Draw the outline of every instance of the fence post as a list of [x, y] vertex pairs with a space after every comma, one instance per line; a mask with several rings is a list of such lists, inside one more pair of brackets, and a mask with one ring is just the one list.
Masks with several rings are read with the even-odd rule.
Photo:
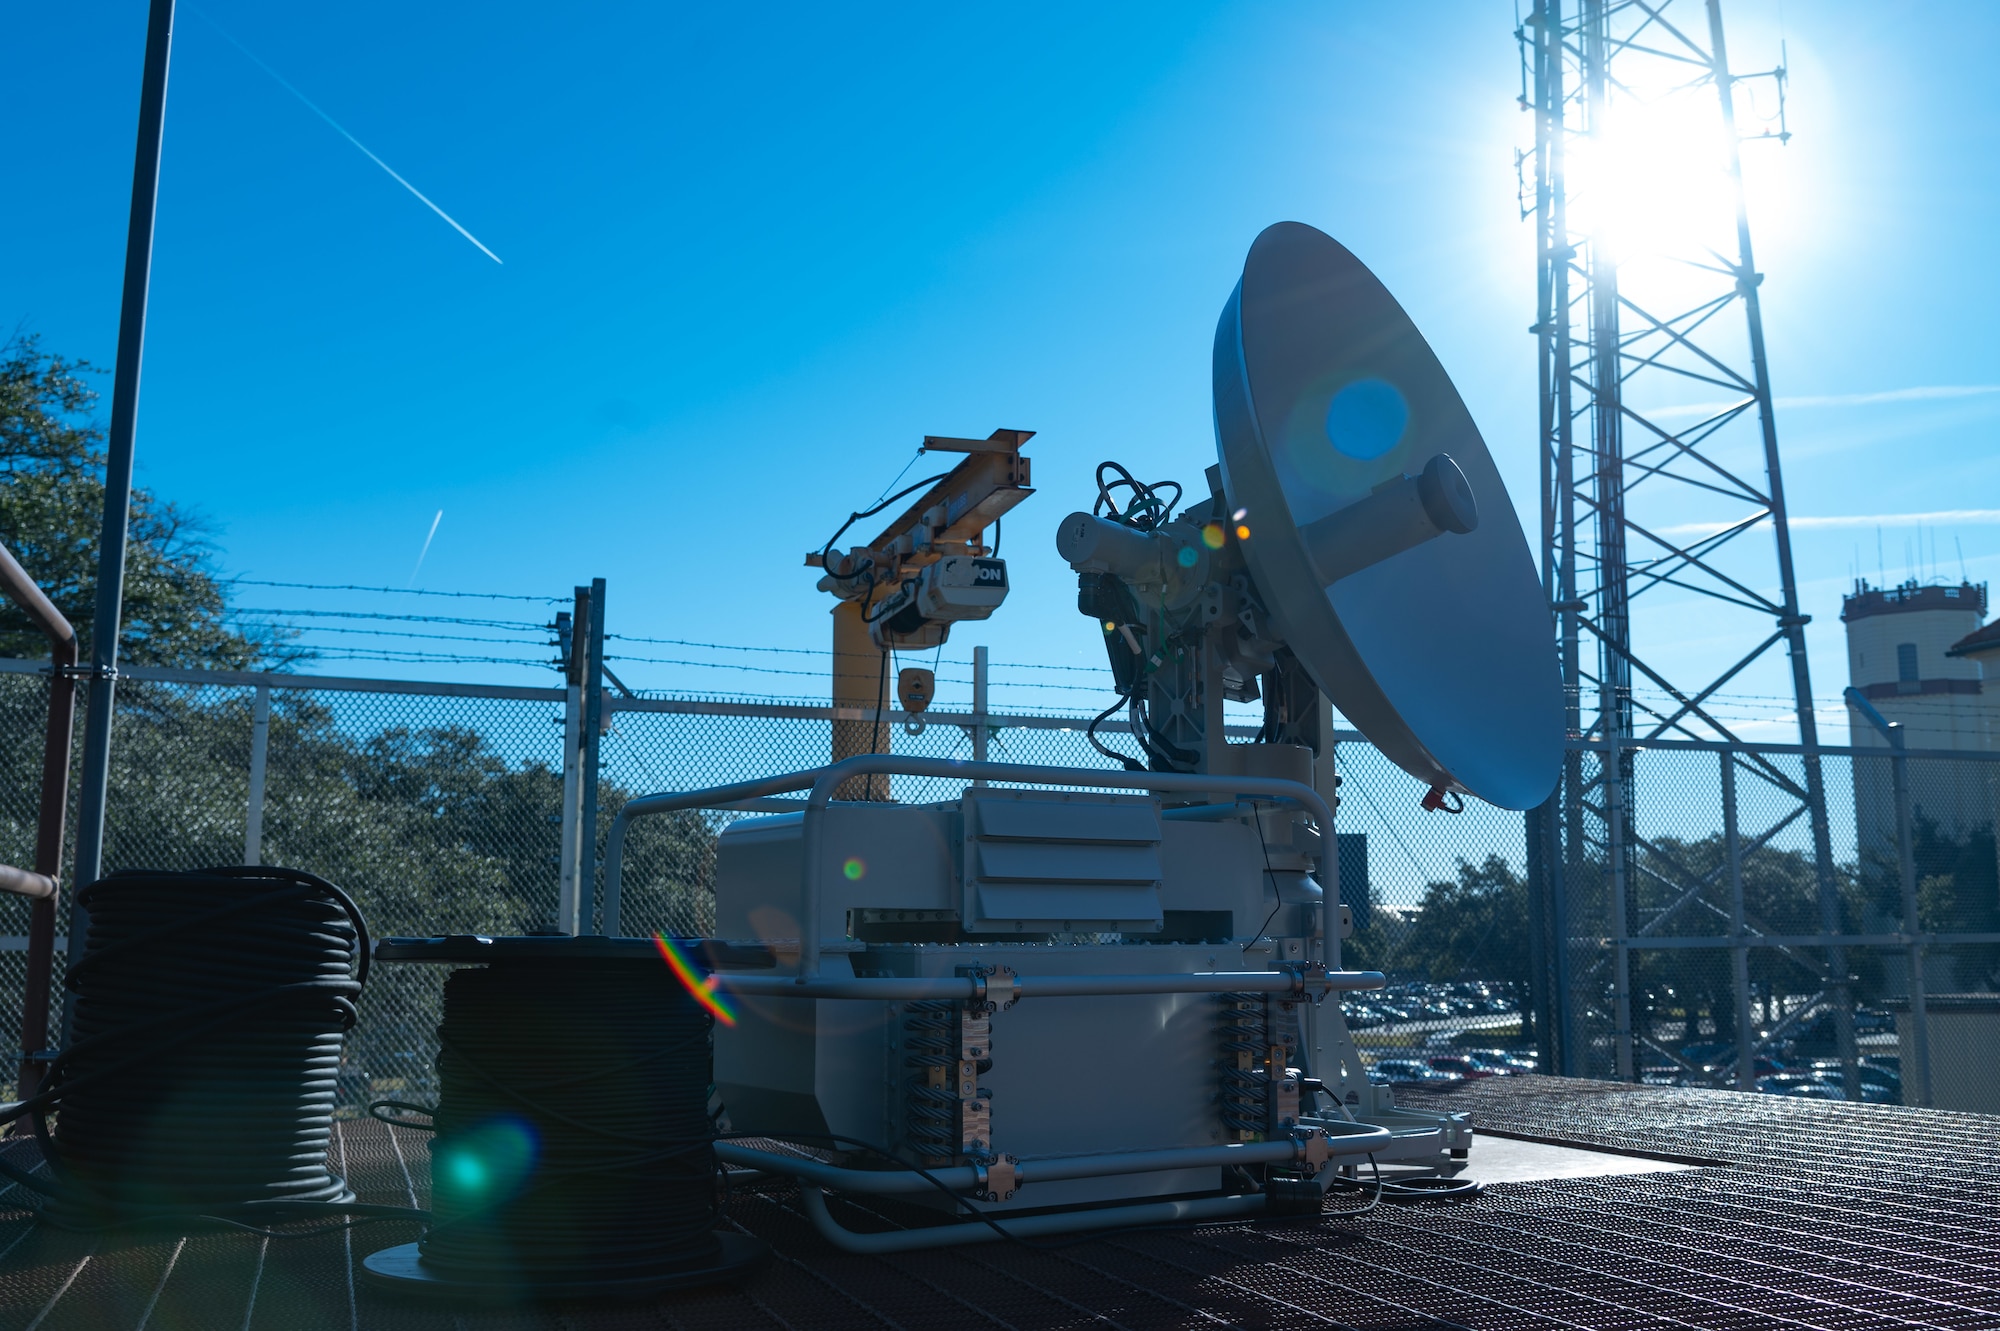
[[[973, 648], [972, 752], [974, 762], [988, 762], [988, 646], [980, 645]], [[974, 787], [986, 786], [985, 780], [975, 780]]]
[[245, 866], [261, 866], [270, 710], [270, 690], [268, 684], [259, 684], [255, 689], [252, 712], [252, 723], [244, 856]]
[[1606, 794], [1607, 852], [1609, 875], [1609, 925], [1614, 948], [1613, 1007], [1616, 1079], [1626, 1081], [1636, 1080], [1627, 907], [1626, 849], [1623, 767], [1624, 753], [1616, 735], [1606, 741], [1604, 776]]
[[1739, 1091], [1749, 1091], [1754, 1087], [1755, 1051], [1748, 969], [1748, 942], [1742, 870], [1736, 779], [1736, 752], [1726, 748], [1721, 754], [1721, 793], [1723, 804], [1726, 861], [1729, 880], [1732, 943], [1732, 976], [1735, 993], [1736, 1043], [1737, 1057], [1736, 1086]]
[[597, 842], [598, 785], [604, 706], [602, 670], [605, 634], [605, 578], [595, 578], [589, 589], [586, 653], [581, 683], [583, 707], [582, 764], [578, 835], [580, 870], [579, 874], [580, 930], [593, 930], [596, 924], [590, 903], [595, 901], [598, 857]]
[[580, 741], [582, 718], [582, 688], [570, 683], [565, 691], [564, 727], [562, 757], [562, 805], [560, 813], [559, 891], [556, 926], [560, 932], [573, 936], [580, 933], [580, 814], [579, 801], [581, 789], [580, 758]]
[[1552, 885], [1549, 861], [1547, 827], [1555, 797], [1523, 814], [1524, 846], [1528, 877], [1529, 1005], [1535, 1030], [1537, 1055], [1541, 1068], [1553, 1072], [1560, 1066], [1553, 1039], [1556, 999], [1550, 980], [1552, 948], [1560, 944], [1549, 905]]
[[1912, 815], [1905, 730], [1901, 723], [1888, 721], [1859, 690], [1851, 686], [1844, 691], [1845, 701], [1879, 732], [1889, 745], [1897, 845], [1903, 933], [1908, 940], [1907, 961], [1913, 1053], [1916, 1061], [1918, 1104], [1928, 1107], [1933, 1103], [1922, 927], [1918, 912]]
[[1918, 908], [1911, 801], [1904, 726], [1891, 722], [1887, 728], [1891, 745], [1892, 788], [1895, 805], [1903, 931], [1908, 940], [1907, 964], [1913, 1050], [1916, 1062], [1918, 1105], [1929, 1107], [1933, 1102], [1932, 1070], [1930, 1056], [1923, 934]]

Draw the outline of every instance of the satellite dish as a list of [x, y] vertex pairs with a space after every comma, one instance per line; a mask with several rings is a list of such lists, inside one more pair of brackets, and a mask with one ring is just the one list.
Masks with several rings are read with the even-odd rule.
[[1259, 235], [1218, 325], [1214, 350], [1214, 403], [1225, 494], [1250, 534], [1240, 546], [1283, 636], [1322, 691], [1386, 756], [1419, 780], [1511, 809], [1533, 808], [1548, 797], [1558, 776], [1564, 733], [1553, 623], [1526, 540], [1493, 461], [1455, 387], [1412, 321], [1377, 278], [1346, 248], [1312, 227], [1286, 221]]

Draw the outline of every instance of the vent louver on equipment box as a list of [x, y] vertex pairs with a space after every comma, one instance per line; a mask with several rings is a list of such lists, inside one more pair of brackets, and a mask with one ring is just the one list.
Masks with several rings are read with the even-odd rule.
[[1160, 929], [1160, 813], [1157, 801], [1144, 797], [1078, 799], [1052, 792], [974, 789], [964, 799], [966, 901], [963, 916], [967, 933], [1070, 932], [1153, 932]]

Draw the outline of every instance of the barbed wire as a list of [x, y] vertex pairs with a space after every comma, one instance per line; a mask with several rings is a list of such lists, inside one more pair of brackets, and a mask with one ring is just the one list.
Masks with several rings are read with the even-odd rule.
[[[606, 632], [605, 639], [654, 645], [666, 645], [735, 652], [766, 652], [775, 654], [831, 657], [834, 653], [829, 649], [817, 649], [730, 644]], [[1092, 667], [1002, 661], [989, 663], [991, 669], [1100, 674], [1110, 674], [1110, 666]], [[950, 664], [969, 667], [972, 663], [968, 658], [950, 658]], [[919, 649], [913, 649], [909, 654], [916, 655]]]
[[[799, 670], [734, 663], [693, 661], [681, 659], [649, 657], [606, 653], [606, 662], [629, 662], [737, 671], [818, 679], [827, 679], [827, 672], [818, 670]], [[1107, 690], [1074, 685], [1040, 684], [1016, 684], [996, 682], [998, 687], [1026, 689], [1030, 688], [1078, 692], [1101, 693]], [[974, 682], [971, 678], [940, 676], [938, 682], [971, 687]]]
[[[531, 645], [530, 635], [541, 636], [554, 627], [547, 622], [379, 611], [246, 607], [230, 610], [230, 617], [246, 628], [317, 634]], [[1702, 701], [1702, 710], [1719, 723], [1738, 724], [1784, 720], [1790, 713], [1795, 699], [1785, 694], [1717, 693]], [[606, 640], [637, 644], [676, 646], [706, 651], [830, 659], [831, 649], [741, 644], [607, 632]], [[233, 578], [234, 584], [253, 585], [559, 604], [563, 598], [526, 596], [518, 594], [451, 592]], [[820, 678], [825, 672], [689, 659], [617, 654], [607, 660], [695, 669], [734, 669], [769, 675]], [[388, 622], [491, 629], [523, 636], [519, 638], [362, 629], [326, 624], [299, 624], [283, 622], [300, 619]], [[988, 665], [991, 672], [1109, 676], [1111, 667], [995, 660]], [[989, 686], [1017, 689], [1036, 688], [1067, 692], [1104, 693], [1100, 686], [1013, 682], [989, 678]], [[1636, 703], [1678, 707], [1678, 700], [1663, 690], [1640, 684], [1630, 691]], [[1811, 699], [1817, 713], [1836, 717], [1847, 707], [1843, 696], [1819, 695]], [[411, 649], [397, 659], [459, 663], [455, 656]], [[542, 664], [540, 660], [511, 662], [507, 658], [480, 657], [480, 663]], [[971, 679], [945, 675], [939, 682], [970, 686]], [[972, 662], [956, 657], [943, 663], [966, 670]], [[1689, 714], [1685, 721], [1701, 727], [1702, 719]], [[355, 655], [328, 659], [366, 659]]]
[[481, 619], [465, 617], [364, 611], [315, 610], [261, 607], [231, 608], [227, 615], [233, 618], [248, 616], [272, 616], [288, 618], [322, 618], [445, 624], [544, 633], [550, 626], [545, 623], [529, 621]]
[[606, 632], [604, 639], [655, 645], [667, 645], [742, 652], [764, 652], [793, 655], [832, 656], [831, 649], [810, 649], [779, 647], [765, 647], [715, 643], [690, 640], [661, 638]]
[[[314, 652], [315, 661], [376, 661], [398, 664], [494, 664], [520, 666], [535, 666], [552, 670], [558, 668], [553, 659], [538, 661], [521, 658], [418, 651], [398, 652], [394, 649], [380, 649], [376, 651], [333, 649]], [[303, 680], [309, 680], [311, 676], [299, 676]]]
[[288, 629], [302, 633], [452, 641], [500, 643], [528, 646], [532, 644], [516, 639], [491, 636], [429, 633], [415, 630], [385, 630], [356, 628], [343, 625], [293, 625], [276, 622], [238, 621], [239, 625], [249, 628], [272, 629]]
[[256, 586], [331, 591], [358, 592], [468, 599], [501, 600], [546, 604], [564, 604], [571, 598], [502, 593], [484, 593], [406, 588], [376, 587], [346, 584], [324, 584], [233, 577], [219, 580], [230, 585]]

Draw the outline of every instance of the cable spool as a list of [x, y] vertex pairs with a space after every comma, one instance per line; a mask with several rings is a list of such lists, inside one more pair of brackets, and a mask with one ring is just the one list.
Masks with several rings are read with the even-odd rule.
[[731, 1278], [763, 1259], [764, 1247], [754, 1238], [713, 1229], [719, 1217], [713, 1123], [709, 1110], [712, 1017], [644, 940], [565, 938], [388, 940], [380, 954], [383, 960], [483, 961], [487, 966], [455, 971], [446, 982], [430, 1160], [433, 1222], [421, 1240], [371, 1254], [362, 1265], [371, 1284], [405, 1293], [509, 1301], [551, 1298], [634, 1297]]
[[357, 906], [339, 887], [306, 873], [279, 868], [227, 867], [190, 872], [122, 871], [82, 888], [77, 899], [90, 915], [83, 954], [68, 970], [64, 984], [75, 995], [71, 1042], [53, 1062], [41, 1092], [6, 1115], [30, 1114], [51, 1177], [28, 1176], [1, 1163], [0, 1170], [52, 1199], [42, 1214], [61, 1225], [97, 1227], [159, 1216], [284, 1216], [351, 1207], [353, 1193], [326, 1167], [343, 1036], [352, 1027], [368, 968], [367, 930]]

